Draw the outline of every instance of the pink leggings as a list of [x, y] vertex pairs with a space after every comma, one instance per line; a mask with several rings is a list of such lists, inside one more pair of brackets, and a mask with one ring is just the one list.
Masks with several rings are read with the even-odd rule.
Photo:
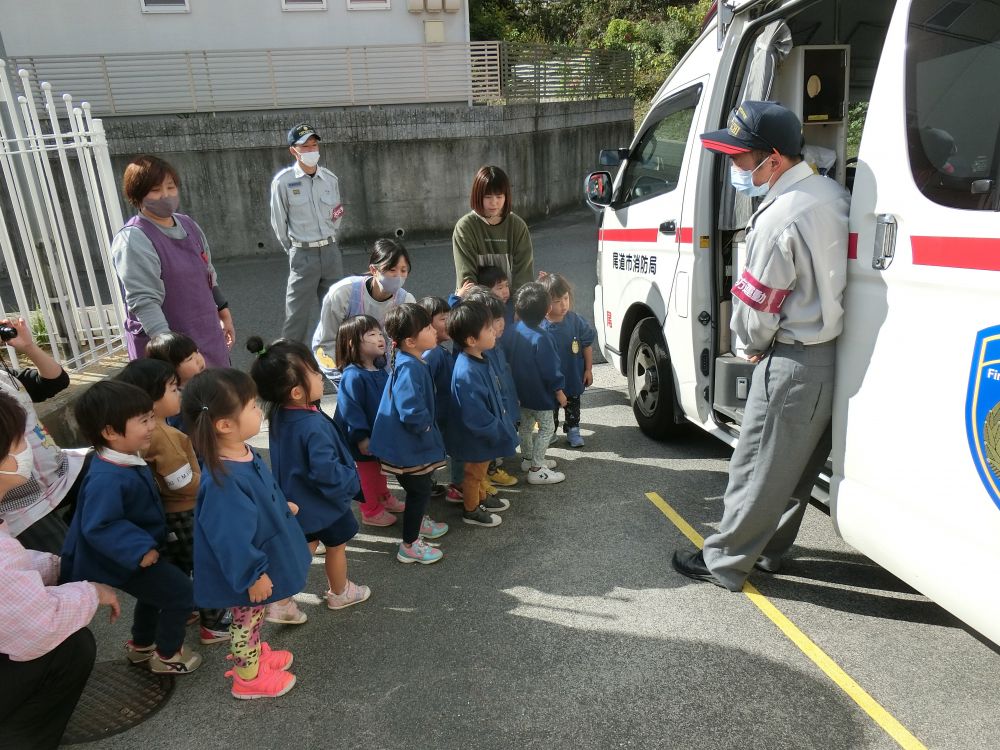
[[387, 485], [386, 476], [382, 473], [380, 463], [375, 459], [374, 461], [360, 461], [356, 462], [364, 500], [361, 504], [362, 515], [367, 518], [372, 518], [384, 510], [384, 500], [390, 493]]

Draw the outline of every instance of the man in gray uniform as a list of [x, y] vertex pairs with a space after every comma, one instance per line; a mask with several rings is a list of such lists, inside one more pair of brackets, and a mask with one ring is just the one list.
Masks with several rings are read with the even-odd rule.
[[730, 178], [737, 190], [765, 198], [751, 218], [747, 231], [747, 262], [741, 276], [734, 282], [732, 328], [744, 343], [749, 360], [756, 363], [738, 443], [733, 455], [720, 530], [705, 540], [703, 552], [674, 552], [673, 567], [685, 576], [739, 592], [753, 567], [775, 573], [797, 534], [812, 487], [829, 453], [836, 338], [841, 332], [848, 243], [849, 194], [833, 179], [817, 175], [801, 158], [801, 122], [793, 112], [775, 103], [746, 101], [731, 113], [727, 128], [701, 135], [704, 148], [730, 156]]
[[310, 125], [303, 123], [292, 128], [287, 135], [289, 150], [296, 160], [295, 164], [278, 172], [272, 180], [270, 202], [272, 228], [289, 257], [289, 273], [286, 295], [286, 308], [282, 336], [309, 344], [307, 328], [311, 316], [313, 294], [321, 302], [332, 284], [343, 277], [343, 259], [335, 237], [344, 212], [340, 194], [338, 178], [328, 169], [318, 166], [320, 137]]

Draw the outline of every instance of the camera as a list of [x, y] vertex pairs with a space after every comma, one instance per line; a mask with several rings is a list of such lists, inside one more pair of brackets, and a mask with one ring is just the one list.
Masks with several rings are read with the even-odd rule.
[[18, 333], [17, 329], [12, 326], [4, 324], [5, 325], [0, 325], [0, 341], [7, 342], [16, 337], [17, 337]]

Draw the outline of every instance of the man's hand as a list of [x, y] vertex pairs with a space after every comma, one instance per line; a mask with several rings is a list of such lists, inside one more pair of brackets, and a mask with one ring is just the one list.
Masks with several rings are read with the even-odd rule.
[[287, 501], [287, 504], [293, 516], [298, 514], [299, 510], [299, 506], [295, 503], [291, 501]]
[[748, 356], [747, 361], [753, 364], [758, 363], [761, 359], [763, 355], [758, 354], [756, 355]]
[[583, 376], [583, 383], [585, 387], [591, 386], [593, 382], [593, 375], [591, 369], [585, 369]]
[[110, 587], [104, 584], [91, 582], [97, 593], [99, 602], [99, 606], [108, 606], [110, 609], [110, 622], [113, 623], [117, 620], [120, 614], [120, 604], [116, 592]]
[[156, 563], [159, 557], [159, 552], [155, 549], [151, 549], [142, 557], [139, 564], [140, 568], [147, 568]]
[[557, 390], [555, 394], [559, 406], [564, 407], [567, 405], [568, 401], [563, 391], [564, 390]]
[[267, 574], [262, 574], [258, 580], [248, 589], [248, 594], [251, 602], [256, 604], [265, 600], [272, 594], [272, 582]]
[[371, 455], [369, 448], [370, 438], [366, 437], [358, 442], [358, 451], [364, 455]]

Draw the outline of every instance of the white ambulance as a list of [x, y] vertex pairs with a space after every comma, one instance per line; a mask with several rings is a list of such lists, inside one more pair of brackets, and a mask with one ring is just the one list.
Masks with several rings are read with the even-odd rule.
[[[844, 331], [839, 340], [828, 504], [835, 527], [847, 542], [1000, 644], [1000, 3], [995, 0], [866, 0], [730, 0], [713, 9], [700, 38], [662, 86], [630, 147], [601, 152], [601, 163], [618, 170], [593, 173], [586, 183], [587, 200], [601, 213], [594, 315], [603, 354], [627, 377], [634, 413], [643, 432], [660, 439], [672, 436], [680, 423], [692, 422], [731, 444], [735, 443], [752, 372], [729, 328], [733, 278], [739, 278], [743, 231], [755, 203], [730, 187], [728, 159], [701, 148], [698, 134], [725, 126], [729, 111], [743, 100], [777, 100], [802, 118], [806, 160], [852, 191]], [[848, 148], [849, 134], [861, 140], [856, 159]]]

